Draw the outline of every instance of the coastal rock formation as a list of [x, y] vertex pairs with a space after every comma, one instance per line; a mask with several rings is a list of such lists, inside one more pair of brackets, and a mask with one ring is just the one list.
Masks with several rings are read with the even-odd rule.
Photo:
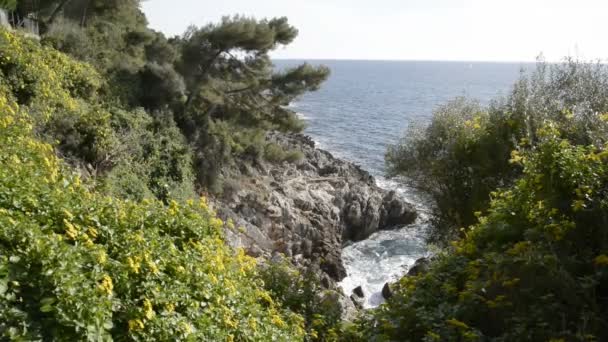
[[384, 299], [390, 299], [393, 295], [393, 288], [392, 290], [391, 285], [388, 281], [383, 287], [381, 293]]
[[359, 286], [354, 289], [353, 290], [353, 294], [360, 298], [364, 298], [365, 296], [365, 295], [361, 286]]
[[418, 259], [414, 264], [409, 270], [407, 274], [409, 276], [418, 276], [416, 275], [427, 273], [430, 265], [430, 260], [427, 258], [423, 257], [423, 258]]
[[377, 187], [372, 176], [357, 165], [335, 158], [329, 152], [317, 149], [311, 139], [302, 135], [288, 135], [273, 133], [266, 138], [286, 150], [297, 150], [302, 152], [304, 158], [294, 163], [283, 162], [279, 164], [256, 160], [243, 160], [239, 167], [226, 171], [224, 177], [229, 183], [221, 197], [215, 199], [214, 206], [221, 218], [233, 220], [235, 228], [228, 231], [226, 235], [230, 244], [236, 247], [243, 247], [252, 256], [270, 255], [274, 252], [280, 252], [289, 257], [302, 257], [317, 263], [322, 270], [337, 282], [347, 276], [341, 258], [341, 249], [345, 242], [362, 240], [377, 231], [411, 223], [416, 219], [416, 213], [412, 205], [404, 201], [395, 194]]

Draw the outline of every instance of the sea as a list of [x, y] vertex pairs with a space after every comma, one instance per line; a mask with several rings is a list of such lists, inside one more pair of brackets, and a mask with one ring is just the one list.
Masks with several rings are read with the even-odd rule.
[[466, 97], [474, 99], [485, 105], [502, 96], [507, 96], [520, 75], [534, 69], [534, 63], [454, 62], [424, 61], [274, 60], [275, 67], [280, 70], [306, 62], [315, 65], [325, 65], [331, 69], [331, 75], [318, 91], [305, 95], [289, 105], [308, 123], [305, 133], [315, 140], [317, 147], [327, 150], [337, 157], [356, 163], [371, 173], [380, 187], [395, 191], [418, 208], [419, 218], [415, 223], [396, 230], [377, 232], [366, 240], [348, 245], [343, 250], [343, 260], [348, 275], [340, 284], [346, 294], [350, 295], [354, 287], [361, 286], [365, 295], [364, 307], [375, 307], [383, 302], [381, 291], [385, 283], [395, 281], [404, 275], [418, 258], [429, 256], [432, 252], [424, 240], [432, 204], [426, 196], [411, 189], [398, 181], [386, 178], [384, 156], [388, 145], [397, 143], [406, 133], [409, 125], [423, 126], [429, 123], [436, 108], [457, 97]]

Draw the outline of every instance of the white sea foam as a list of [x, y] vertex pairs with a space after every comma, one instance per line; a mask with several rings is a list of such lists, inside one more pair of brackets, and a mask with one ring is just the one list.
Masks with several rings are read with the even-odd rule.
[[[402, 181], [380, 177], [376, 177], [376, 183], [380, 188], [396, 191], [398, 195], [413, 204], [418, 212], [419, 217], [415, 223], [396, 230], [377, 232], [365, 240], [350, 245], [344, 248], [342, 252], [343, 261], [348, 276], [339, 283], [345, 294], [350, 295], [356, 287], [361, 286], [365, 295], [364, 308], [373, 308], [385, 302], [381, 292], [385, 283], [394, 282], [406, 274], [408, 270], [419, 258], [428, 256], [424, 236], [428, 224], [429, 200], [423, 195], [403, 185]], [[320, 137], [313, 138], [317, 148], [330, 150], [334, 156], [346, 160], [352, 160], [348, 154], [331, 148], [330, 144]]]
[[364, 306], [368, 308], [377, 306], [384, 302], [381, 291], [385, 283], [396, 281], [406, 273], [416, 260], [428, 254], [423, 237], [425, 226], [423, 221], [394, 231], [382, 231], [376, 233], [366, 240], [345, 247], [342, 254], [345, 267], [348, 275], [340, 284], [346, 294], [351, 294], [354, 288], [361, 285], [366, 298]]
[[[378, 293], [385, 282], [396, 278], [405, 272], [414, 260], [426, 253], [424, 241], [425, 226], [430, 206], [423, 196], [393, 180], [383, 179], [383, 157], [387, 145], [397, 143], [411, 122], [423, 125], [431, 120], [433, 108], [459, 95], [465, 90], [467, 94], [487, 104], [498, 93], [507, 91], [519, 75], [522, 64], [488, 63], [477, 65], [463, 74], [462, 69], [469, 64], [425, 62], [379, 62], [327, 61], [326, 65], [332, 69], [332, 75], [319, 91], [306, 94], [290, 105], [291, 110], [305, 114], [308, 127], [306, 131], [317, 143], [317, 147], [330, 151], [334, 156], [357, 163], [376, 177], [378, 186], [397, 192], [416, 206], [420, 217], [418, 224], [393, 232], [379, 232], [370, 239], [344, 248], [344, 263], [349, 275], [342, 283], [348, 295], [354, 287], [361, 285], [366, 293], [368, 307], [376, 305], [382, 300]], [[292, 61], [276, 61], [277, 69], [281, 70], [297, 65]]]
[[310, 120], [310, 118], [306, 115], [305, 114], [300, 112], [296, 112], [297, 117], [298, 117], [303, 120], [306, 121]]
[[344, 264], [348, 276], [339, 283], [346, 295], [350, 295], [356, 286], [362, 286], [366, 299], [363, 307], [370, 308], [375, 307], [385, 302], [381, 292], [385, 283], [395, 281], [407, 273], [408, 270], [418, 258], [429, 256], [424, 237], [428, 224], [428, 202], [424, 197], [412, 190], [402, 186], [399, 182], [379, 177], [376, 182], [379, 186], [388, 190], [394, 190], [400, 195], [414, 204], [420, 215], [415, 223], [396, 230], [376, 232], [366, 240], [351, 244], [343, 249], [342, 254]]

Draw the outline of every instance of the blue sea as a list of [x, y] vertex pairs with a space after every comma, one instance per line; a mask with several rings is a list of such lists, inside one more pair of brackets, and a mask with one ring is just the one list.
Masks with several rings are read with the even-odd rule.
[[[418, 194], [397, 182], [385, 179], [384, 155], [388, 145], [396, 143], [405, 134], [409, 125], [423, 125], [429, 122], [436, 108], [454, 98], [464, 96], [478, 100], [482, 104], [489, 104], [492, 100], [509, 94], [512, 86], [522, 72], [533, 70], [535, 64], [527, 63], [396, 61], [355, 61], [315, 60], [308, 63], [326, 65], [332, 70], [331, 75], [319, 91], [305, 95], [290, 105], [307, 123], [306, 134], [311, 136], [320, 148], [330, 151], [336, 156], [358, 164], [375, 176], [379, 186], [399, 192], [403, 197], [416, 205], [421, 214], [417, 223], [395, 231], [376, 233], [367, 240], [347, 246], [343, 251], [343, 259], [349, 276], [340, 284], [348, 296], [354, 287], [362, 286], [366, 295], [366, 306], [373, 307], [382, 302], [380, 291], [386, 281], [392, 281], [403, 275], [416, 259], [429, 254], [424, 238], [429, 209], [423, 194]], [[297, 65], [305, 61], [287, 60], [276, 60], [274, 65], [279, 69]]]

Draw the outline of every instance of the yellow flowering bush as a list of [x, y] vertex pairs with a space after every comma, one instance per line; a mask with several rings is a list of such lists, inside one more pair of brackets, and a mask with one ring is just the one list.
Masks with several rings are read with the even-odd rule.
[[0, 340], [84, 340], [107, 341], [111, 340], [282, 341], [298, 341], [304, 338], [302, 318], [285, 310], [264, 298], [268, 295], [257, 276], [256, 261], [227, 247], [222, 238], [223, 223], [210, 212], [204, 203], [172, 204], [168, 207], [156, 200], [137, 202], [121, 200], [94, 192], [57, 158], [51, 146], [36, 139], [33, 130], [34, 117], [30, 116], [31, 106], [19, 106], [9, 81], [2, 79], [0, 83], [0, 212]]
[[35, 40], [27, 38], [0, 28], [0, 69], [9, 88], [16, 96], [16, 101], [31, 108], [31, 113], [36, 119], [47, 120], [53, 115], [63, 110], [72, 111], [77, 109], [78, 105], [76, 99], [89, 99], [96, 96], [96, 93], [102, 84], [102, 80], [92, 67], [86, 64], [73, 61], [70, 57], [50, 48], [42, 47]]
[[552, 128], [554, 124], [548, 122], [535, 150], [518, 153], [524, 173], [512, 187], [493, 192], [489, 212], [485, 215], [479, 214], [479, 222], [471, 227], [463, 238], [452, 243], [452, 252], [438, 256], [427, 273], [402, 279], [395, 290], [395, 295], [388, 303], [360, 321], [352, 333], [355, 340], [455, 341], [604, 341], [608, 339], [608, 229], [608, 158], [607, 147], [577, 146], [562, 138], [562, 133]]
[[0, 76], [7, 89], [19, 105], [26, 107], [37, 132], [44, 136], [50, 141], [57, 142], [63, 153], [73, 155], [90, 163], [102, 161], [115, 144], [112, 129], [110, 125], [110, 115], [98, 102], [98, 93], [103, 83], [98, 73], [88, 64], [78, 62], [51, 48], [41, 46], [37, 41], [0, 29]]

